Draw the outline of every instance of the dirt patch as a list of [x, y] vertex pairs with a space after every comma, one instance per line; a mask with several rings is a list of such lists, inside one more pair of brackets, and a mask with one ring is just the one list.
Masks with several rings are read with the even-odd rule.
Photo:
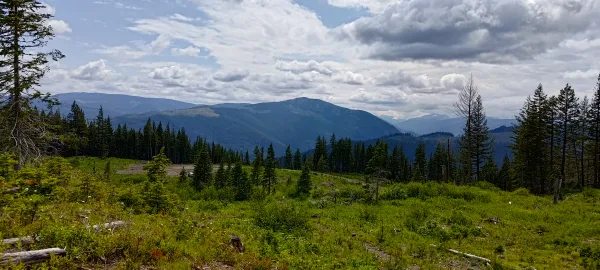
[[392, 258], [391, 257], [390, 254], [385, 251], [380, 249], [375, 246], [368, 243], [365, 243], [364, 245], [368, 252], [375, 254], [376, 254], [379, 260], [388, 261]]
[[[191, 172], [194, 168], [194, 164], [175, 164], [177, 165], [172, 165], [168, 166], [167, 171], [167, 175], [170, 176], [178, 176], [183, 166], [187, 172]], [[137, 164], [131, 165], [126, 168], [122, 170], [117, 171], [117, 174], [145, 174], [145, 172], [143, 168], [145, 164], [146, 163], [141, 163], [143, 164]], [[214, 167], [213, 165], [213, 171], [217, 170], [219, 166], [215, 165]]]

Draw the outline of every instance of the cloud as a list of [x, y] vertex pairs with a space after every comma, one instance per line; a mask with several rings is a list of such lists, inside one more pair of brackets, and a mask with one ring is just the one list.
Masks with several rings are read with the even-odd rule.
[[333, 78], [335, 81], [347, 84], [354, 85], [362, 85], [367, 83], [368, 82], [368, 78], [359, 73], [355, 73], [351, 71], [347, 71], [340, 73], [336, 74]]
[[364, 8], [368, 9], [371, 13], [379, 13], [385, 10], [386, 7], [397, 0], [328, 0], [328, 3], [333, 6], [351, 8]]
[[148, 50], [153, 53], [158, 53], [162, 51], [170, 46], [170, 39], [165, 35], [159, 35], [158, 37], [147, 46], [143, 48]]
[[562, 43], [562, 45], [564, 48], [577, 50], [582, 51], [588, 50], [594, 48], [600, 48], [600, 38], [596, 39], [590, 39], [586, 38], [584, 39], [579, 40], [575, 40], [569, 39]]
[[196, 20], [193, 18], [187, 17], [178, 13], [175, 14], [169, 17], [170, 19], [182, 21], [186, 22], [190, 22]]
[[122, 45], [109, 47], [105, 47], [101, 49], [93, 50], [97, 53], [109, 55], [117, 59], [138, 59], [150, 55], [157, 55], [170, 46], [170, 38], [165, 35], [158, 35], [154, 40], [147, 44], [137, 44], [137, 48], [133, 48], [128, 45]]
[[201, 49], [193, 46], [189, 46], [185, 48], [173, 48], [171, 49], [171, 53], [175, 56], [181, 56], [198, 57], [202, 51]]
[[406, 86], [412, 88], [425, 88], [431, 86], [427, 75], [414, 76], [407, 74], [400, 70], [381, 73], [376, 76], [375, 79], [376, 84], [382, 86]]
[[242, 66], [262, 66], [264, 72], [268, 65], [272, 67], [274, 59], [289, 59], [289, 56], [301, 56], [316, 59], [324, 57], [330, 57], [348, 49], [331, 37], [330, 31], [322, 22], [314, 12], [289, 0], [264, 1], [189, 0], [195, 3], [204, 16], [202, 26], [164, 16], [135, 20], [134, 25], [127, 28], [133, 31], [146, 34], [160, 34], [167, 35], [174, 39], [185, 41], [197, 47], [206, 48], [221, 66], [228, 66], [234, 68]]
[[395, 61], [410, 59], [465, 59], [486, 62], [504, 62], [531, 58], [558, 46], [563, 40], [592, 29], [600, 22], [600, 3], [596, 0], [522, 0], [506, 1], [484, 0], [414, 0], [410, 1], [398, 1], [386, 7], [384, 12], [370, 17], [364, 17], [334, 30], [339, 39], [355, 42], [364, 46], [361, 53], [368, 58]]
[[80, 80], [94, 81], [95, 80], [103, 80], [108, 79], [111, 75], [115, 74], [106, 64], [105, 60], [101, 59], [100, 60], [88, 62], [88, 63], [84, 65], [77, 68], [71, 72], [71, 77]]
[[325, 64], [312, 60], [305, 62], [300, 62], [295, 60], [293, 61], [276, 61], [276, 69], [283, 71], [288, 71], [297, 74], [314, 71], [326, 75], [331, 76], [334, 72], [328, 67]]
[[349, 99], [351, 101], [360, 103], [379, 104], [388, 104], [386, 105], [394, 104], [398, 105], [407, 103], [409, 95], [402, 91], [398, 90], [390, 91], [392, 90], [382, 90], [380, 89], [376, 90], [368, 91], [363, 88], [359, 88], [356, 94], [352, 95]]
[[216, 73], [212, 76], [215, 80], [224, 82], [228, 82], [239, 81], [244, 79], [249, 76], [249, 75], [248, 71], [242, 70], [231, 70], [229, 71], [220, 71]]
[[163, 80], [166, 79], [178, 79], [183, 78], [190, 75], [190, 74], [187, 69], [185, 69], [178, 65], [177, 65], [172, 66], [155, 68], [153, 71], [149, 73], [149, 77], [155, 79]]
[[440, 80], [440, 82], [441, 86], [447, 89], [454, 89], [459, 90], [463, 88], [465, 86], [466, 82], [466, 77], [464, 76], [465, 75], [452, 73], [453, 74], [448, 74], [443, 76]]
[[600, 70], [596, 69], [590, 69], [586, 71], [584, 71], [578, 70], [570, 72], [566, 72], [563, 74], [563, 78], [568, 79], [575, 79], [573, 80], [580, 79], [593, 79], [598, 78], [599, 74], [600, 74]]
[[58, 35], [60, 35], [73, 32], [72, 31], [72, 30], [68, 24], [65, 21], [61, 20], [49, 20], [48, 23], [48, 25], [52, 27], [54, 33]]

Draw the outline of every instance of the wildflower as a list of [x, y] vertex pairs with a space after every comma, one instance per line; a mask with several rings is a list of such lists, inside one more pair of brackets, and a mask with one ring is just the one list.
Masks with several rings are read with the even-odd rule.
[[513, 202], [509, 201], [509, 205], [512, 205], [512, 203]]

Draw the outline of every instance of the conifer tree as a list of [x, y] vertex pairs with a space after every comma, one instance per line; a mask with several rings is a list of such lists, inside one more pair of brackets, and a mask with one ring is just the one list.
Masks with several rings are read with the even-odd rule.
[[489, 130], [487, 125], [487, 121], [483, 107], [481, 95], [478, 95], [475, 101], [473, 109], [471, 128], [472, 133], [471, 138], [472, 160], [476, 179], [480, 180], [481, 167], [488, 158], [492, 156], [493, 152], [492, 146], [493, 140], [489, 134]]
[[197, 159], [195, 164], [192, 185], [197, 191], [200, 191], [209, 186], [210, 186], [212, 178], [212, 163], [207, 149], [200, 152]]
[[390, 158], [389, 166], [390, 176], [391, 180], [395, 182], [399, 181], [401, 168], [400, 151], [398, 147], [394, 146], [391, 157]]
[[447, 152], [441, 142], [438, 142], [435, 151], [431, 157], [428, 166], [429, 171], [428, 175], [428, 179], [436, 181], [441, 182], [443, 181], [444, 173], [444, 168], [446, 168], [447, 158]]
[[41, 1], [33, 0], [6, 0], [0, 2], [0, 148], [6, 152], [12, 153], [16, 158], [17, 162], [16, 169], [20, 168], [26, 160], [38, 158], [46, 151], [50, 141], [53, 136], [46, 131], [47, 124], [39, 118], [41, 117], [32, 106], [33, 102], [39, 101], [53, 106], [56, 102], [49, 94], [42, 94], [37, 88], [41, 79], [49, 69], [48, 63], [50, 59], [56, 61], [65, 56], [59, 51], [42, 52], [42, 48], [54, 37], [53, 30], [49, 23], [52, 15], [43, 12], [45, 6]]
[[461, 170], [459, 183], [469, 182], [472, 181], [473, 173], [472, 163], [474, 147], [473, 146], [473, 119], [476, 100], [479, 95], [477, 87], [473, 79], [473, 76], [471, 76], [462, 90], [459, 94], [459, 101], [454, 105], [457, 115], [465, 119], [465, 126], [463, 130], [463, 134], [459, 140], [460, 154], [459, 162]]
[[579, 168], [580, 187], [583, 188], [586, 186], [586, 178], [585, 172], [586, 168], [585, 163], [586, 147], [589, 137], [589, 125], [588, 118], [590, 106], [587, 96], [584, 96], [583, 101], [579, 104], [578, 109], [579, 110], [578, 117], [576, 123], [578, 131], [576, 131], [577, 137], [576, 139], [577, 145], [575, 154], [577, 158], [578, 170]]
[[515, 155], [513, 166], [516, 168], [513, 171], [517, 184], [521, 187], [527, 187], [533, 194], [544, 194], [547, 189], [547, 185], [546, 180], [551, 172], [551, 162], [549, 138], [552, 141], [550, 130], [547, 128], [551, 121], [551, 105], [543, 91], [541, 83], [534, 93], [533, 98], [528, 97], [524, 106], [516, 117], [517, 125], [514, 129], [513, 145], [511, 147]]
[[327, 165], [326, 158], [323, 156], [322, 156], [317, 163], [316, 171], [317, 170], [319, 172], [326, 172], [327, 170]]
[[486, 181], [493, 184], [497, 185], [498, 168], [492, 157], [488, 157], [481, 170], [481, 176], [480, 181]]
[[143, 169], [147, 171], [147, 175], [149, 182], [158, 182], [163, 183], [166, 178], [167, 172], [167, 168], [171, 163], [164, 153], [164, 147], [157, 155], [153, 157], [152, 161], [145, 165]]
[[375, 200], [378, 201], [380, 183], [382, 180], [387, 178], [389, 174], [387, 162], [388, 148], [389, 150], [388, 144], [382, 140], [378, 140], [374, 148], [372, 156], [368, 163], [368, 167], [367, 172], [370, 178], [374, 179], [376, 181], [375, 194]]
[[560, 176], [557, 182], [555, 190], [554, 201], [555, 205], [561, 197], [561, 191], [564, 181], [566, 181], [566, 176], [567, 148], [569, 144], [574, 139], [573, 128], [578, 115], [578, 100], [572, 87], [568, 84], [561, 90], [557, 100], [557, 108], [558, 112], [557, 119], [558, 133], [562, 135], [559, 142], [561, 147], [560, 156], [561, 154]]
[[421, 177], [417, 178], [425, 180], [427, 179], [426, 175], [427, 161], [425, 145], [423, 141], [421, 140], [418, 145], [415, 152], [415, 156], [414, 167], [416, 172], [417, 170], [420, 174], [421, 172]]
[[292, 156], [291, 147], [288, 145], [286, 149], [284, 160], [284, 168], [287, 169], [293, 169], [293, 161]]
[[311, 183], [310, 170], [308, 166], [304, 166], [302, 170], [301, 176], [297, 182], [297, 188], [296, 186], [297, 193], [299, 196], [308, 195], [310, 194], [311, 187]]
[[261, 152], [257, 145], [254, 150], [254, 155], [253, 166], [250, 177], [254, 185], [258, 185], [260, 182], [262, 170], [261, 166], [263, 165], [262, 163], [263, 157], [262, 150]]
[[185, 167], [182, 166], [182, 167], [179, 174], [179, 181], [180, 183], [184, 183], [187, 182], [188, 177], [187, 173], [188, 174], [186, 170], [185, 171]]
[[218, 190], [219, 189], [226, 187], [228, 185], [228, 181], [225, 169], [225, 166], [223, 162], [221, 162], [215, 176], [215, 182], [214, 180], [215, 186]]
[[503, 163], [498, 173], [497, 177], [497, 181], [496, 185], [501, 189], [507, 191], [508, 191], [512, 190], [511, 171], [511, 165], [512, 163], [508, 155], [505, 155], [504, 160], [503, 158]]
[[250, 152], [246, 151], [244, 159], [244, 165], [250, 165], [250, 160], [249, 153]]
[[302, 167], [302, 155], [299, 149], [297, 149], [294, 155], [294, 170], [300, 170]]
[[246, 172], [243, 170], [241, 162], [237, 162], [231, 173], [232, 185], [234, 189], [235, 193], [235, 200], [241, 201], [249, 199], [252, 193], [252, 184]]
[[589, 131], [590, 140], [592, 145], [592, 156], [593, 183], [595, 188], [600, 188], [600, 74], [598, 78], [590, 108], [587, 113], [588, 114], [589, 126], [590, 130]]
[[265, 162], [263, 180], [263, 187], [267, 189], [267, 194], [271, 194], [272, 186], [276, 184], [275, 161], [275, 155], [274, 150], [272, 144], [271, 144], [268, 149], [267, 158], [266, 156]]

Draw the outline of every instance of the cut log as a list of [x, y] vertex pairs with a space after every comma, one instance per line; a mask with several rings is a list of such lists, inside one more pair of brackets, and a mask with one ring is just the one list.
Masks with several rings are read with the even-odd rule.
[[115, 222], [111, 222], [102, 224], [94, 225], [93, 228], [94, 230], [99, 231], [106, 229], [109, 230], [113, 230], [117, 228], [122, 227], [126, 225], [126, 222], [122, 221], [113, 221]]
[[466, 257], [467, 258], [474, 259], [485, 262], [486, 263], [491, 263], [491, 260], [486, 258], [485, 258], [470, 254], [461, 252], [456, 250], [450, 249], [448, 249], [449, 252]]
[[21, 243], [24, 245], [29, 245], [34, 243], [34, 239], [31, 237], [24, 237], [20, 238], [14, 238], [6, 239], [2, 240], [2, 244], [7, 245], [15, 245], [19, 243]]
[[33, 264], [42, 262], [46, 261], [50, 259], [52, 255], [57, 256], [62, 256], [66, 255], [66, 251], [64, 249], [56, 248], [50, 248], [41, 250], [29, 251], [10, 253], [4, 253], [0, 261], [0, 265], [17, 264], [21, 263], [26, 264]]

